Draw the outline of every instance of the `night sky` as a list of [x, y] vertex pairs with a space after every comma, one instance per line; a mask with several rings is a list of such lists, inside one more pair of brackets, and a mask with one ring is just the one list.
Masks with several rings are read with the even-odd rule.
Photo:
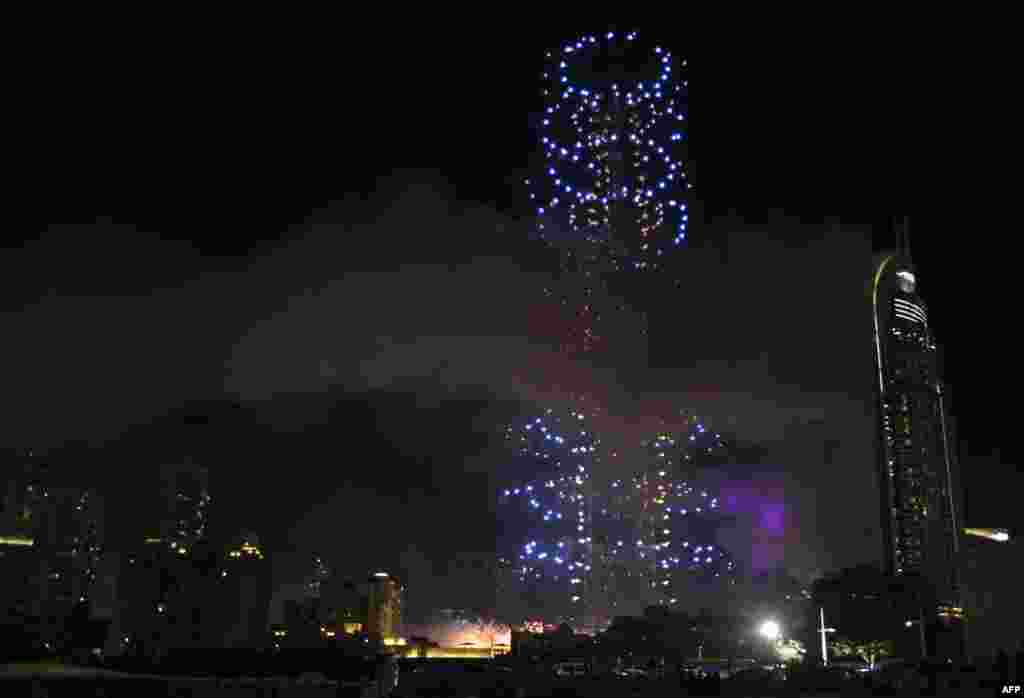
[[[690, 60], [692, 177], [698, 198], [679, 298], [659, 299], [650, 342], [625, 334], [598, 366], [567, 365], [556, 356], [536, 298], [551, 262], [528, 239], [529, 209], [521, 182], [537, 163], [532, 125], [541, 106], [536, 81], [545, 48], [576, 32], [468, 35], [445, 27], [399, 34], [368, 28], [359, 39], [236, 27], [204, 36], [51, 39], [16, 85], [12, 201], [23, 214], [0, 255], [3, 447], [38, 449], [79, 483], [102, 487], [111, 501], [112, 542], [126, 546], [142, 535], [156, 466], [190, 453], [212, 470], [217, 528], [254, 528], [280, 554], [275, 574], [281, 584], [299, 578], [302, 555], [320, 551], [354, 576], [378, 565], [407, 573], [418, 606], [489, 605], [484, 563], [494, 556], [494, 494], [502, 476], [495, 445], [503, 422], [559, 398], [563, 387], [583, 387], [599, 397], [628, 435], [643, 434], [665, 404], [691, 408], [760, 454], [747, 471], [723, 474], [736, 496], [784, 507], [784, 532], [768, 541], [756, 520], [726, 534], [739, 555], [806, 573], [880, 557], [871, 416], [871, 350], [866, 290], [872, 252], [894, 242], [887, 216], [910, 214], [921, 285], [944, 357], [960, 431], [969, 524], [1020, 527], [1016, 342], [1012, 323], [1014, 210], [1008, 72], [1000, 56], [939, 54], [940, 44], [865, 58], [860, 43], [781, 41], [691, 49], [683, 37], [665, 42]], [[835, 232], [824, 233], [826, 215], [843, 222]]]

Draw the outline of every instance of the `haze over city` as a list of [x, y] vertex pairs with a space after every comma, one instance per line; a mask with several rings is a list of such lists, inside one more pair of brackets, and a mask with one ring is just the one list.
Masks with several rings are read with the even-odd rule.
[[[686, 236], [665, 255], [665, 283], [622, 274], [585, 306], [604, 304], [593, 349], [569, 337], [581, 327], [562, 239], [545, 236], [530, 188], [547, 177], [545, 130], [552, 100], [537, 90], [546, 52], [581, 31], [561, 29], [519, 35], [400, 36], [387, 51], [372, 38], [352, 38], [281, 60], [252, 49], [227, 80], [207, 70], [223, 58], [214, 47], [182, 61], [151, 55], [142, 81], [121, 76], [119, 52], [95, 47], [84, 65], [43, 58], [48, 88], [28, 84], [20, 111], [37, 151], [20, 162], [19, 197], [35, 206], [1, 256], [4, 385], [0, 445], [13, 474], [29, 450], [67, 486], [102, 494], [106, 549], [126, 554], [161, 534], [160, 467], [190, 461], [209, 471], [209, 535], [225, 542], [252, 531], [267, 556], [269, 625], [287, 624], [288, 604], [307, 595], [311, 558], [322, 556], [336, 577], [363, 581], [382, 569], [403, 584], [402, 621], [424, 629], [448, 608], [507, 625], [496, 566], [515, 534], [542, 529], [508, 514], [501, 491], [549, 477], [510, 449], [508, 436], [539, 414], [585, 412], [603, 450], [586, 468], [595, 483], [634, 478], [643, 468], [640, 443], [660, 433], [687, 434], [697, 424], [722, 437], [730, 455], [684, 474], [716, 497], [717, 521], [702, 534], [735, 561], [739, 584], [783, 576], [804, 591], [838, 570], [891, 564], [886, 518], [879, 516], [879, 401], [872, 320], [872, 279], [884, 251], [909, 251], [936, 348], [959, 475], [956, 528], [1021, 530], [1019, 444], [1011, 440], [1014, 351], [1009, 311], [1012, 255], [999, 254], [1011, 198], [990, 163], [1003, 144], [997, 78], [968, 59], [928, 73], [911, 56], [851, 57], [835, 47], [810, 66], [806, 50], [709, 51], [668, 35], [648, 46], [688, 59], [685, 105]], [[678, 610], [728, 615], [740, 601], [720, 584], [678, 599]], [[651, 603], [647, 596], [624, 599], [622, 616], [640, 616]]]

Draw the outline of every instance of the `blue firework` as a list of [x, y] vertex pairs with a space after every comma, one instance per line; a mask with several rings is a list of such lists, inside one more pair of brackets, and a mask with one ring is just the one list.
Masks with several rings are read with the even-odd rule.
[[686, 63], [663, 46], [642, 41], [637, 32], [585, 36], [549, 52], [542, 77], [545, 102], [539, 145], [545, 158], [541, 174], [527, 181], [537, 217], [537, 235], [575, 258], [578, 265], [613, 271], [659, 270], [666, 256], [685, 242], [689, 218], [689, 192], [685, 147], [688, 82], [685, 78]]
[[562, 415], [548, 408], [544, 414], [506, 428], [506, 439], [513, 457], [515, 471], [523, 474], [522, 480], [503, 489], [499, 496], [503, 510], [499, 547], [516, 570], [522, 582], [535, 588], [544, 587], [568, 601], [566, 616], [573, 615], [572, 608], [584, 603], [584, 576], [591, 571], [591, 529], [590, 492], [593, 464], [599, 456], [600, 440], [590, 429], [582, 412], [570, 411]]
[[644, 577], [657, 602], [673, 604], [678, 600], [680, 575], [710, 581], [731, 579], [737, 572], [736, 563], [731, 554], [714, 542], [714, 531], [720, 512], [720, 502], [716, 494], [691, 482], [686, 476], [695, 460], [721, 457], [725, 445], [719, 434], [707, 429], [699, 421], [694, 421], [687, 432], [679, 434], [661, 433], [644, 442], [640, 450], [641, 468], [630, 480], [613, 480], [594, 509], [600, 516], [594, 520], [601, 541], [607, 541], [610, 554]]

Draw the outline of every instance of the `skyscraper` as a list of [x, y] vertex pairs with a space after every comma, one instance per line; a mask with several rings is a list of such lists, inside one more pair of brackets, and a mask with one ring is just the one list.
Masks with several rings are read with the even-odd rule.
[[67, 488], [56, 488], [47, 490], [35, 529], [35, 545], [47, 559], [50, 596], [80, 603], [86, 601], [97, 574], [104, 536], [103, 499], [93, 491]]
[[163, 515], [160, 525], [160, 532], [162, 541], [172, 547], [184, 546], [189, 547], [207, 536], [208, 513], [211, 500], [209, 489], [208, 470], [194, 463], [187, 458], [184, 463], [161, 466], [161, 492], [163, 508]]
[[314, 598], [322, 598], [325, 585], [330, 581], [331, 575], [331, 570], [325, 559], [319, 556], [314, 556], [312, 563], [312, 569], [311, 574], [305, 579], [305, 585], [307, 597]]
[[503, 517], [499, 547], [502, 557], [518, 566], [523, 587], [535, 612], [544, 609], [544, 616], [582, 628], [591, 624], [587, 594], [592, 562], [592, 508], [593, 492], [590, 472], [597, 461], [600, 439], [587, 424], [585, 413], [573, 410], [565, 413], [548, 408], [542, 416], [530, 419], [520, 426], [507, 426], [506, 439], [515, 453], [515, 478], [531, 478], [503, 490], [499, 495]]
[[328, 563], [323, 557], [313, 556], [311, 569], [304, 581], [304, 606], [309, 617], [317, 619], [319, 624], [334, 623], [335, 600], [331, 583], [332, 579], [332, 572]]
[[938, 606], [934, 613], [948, 621], [961, 615], [959, 570], [958, 572], [960, 494], [948, 407], [947, 391], [941, 378], [935, 339], [929, 322], [927, 307], [918, 291], [917, 273], [911, 259], [904, 225], [901, 252], [883, 255], [875, 267], [872, 288], [873, 333], [877, 405], [878, 453], [884, 557], [889, 574], [924, 578], [935, 593]]
[[250, 531], [243, 531], [235, 539], [220, 569], [218, 590], [225, 613], [223, 622], [226, 627], [222, 642], [225, 647], [259, 647], [263, 640], [268, 626], [268, 615], [272, 592], [271, 565], [263, 551], [258, 535]]
[[545, 158], [536, 176], [526, 181], [537, 216], [536, 235], [560, 252], [561, 268], [557, 285], [544, 291], [570, 311], [566, 317], [561, 350], [571, 353], [591, 352], [601, 346], [613, 327], [632, 339], [635, 328], [646, 334], [646, 322], [637, 329], [622, 312], [624, 297], [630, 304], [665, 290], [664, 279], [656, 281], [687, 237], [690, 184], [687, 171], [687, 135], [688, 81], [685, 77], [686, 61], [675, 57], [669, 48], [641, 39], [637, 32], [612, 31], [571, 40], [546, 53], [542, 92], [545, 102], [538, 145]]
[[94, 491], [47, 486], [32, 515], [32, 535], [36, 557], [33, 609], [31, 615], [39, 621], [39, 636], [53, 647], [66, 649], [72, 638], [71, 626], [73, 617], [91, 612], [91, 595], [97, 576], [103, 544], [104, 520], [102, 499]]
[[46, 466], [37, 459], [32, 451], [28, 450], [11, 459], [9, 464], [5, 463], [6, 485], [0, 505], [0, 536], [7, 538], [27, 541], [32, 539], [46, 499], [49, 479]]
[[369, 591], [367, 625], [367, 633], [374, 642], [387, 642], [399, 637], [402, 629], [402, 600], [404, 588], [398, 579], [394, 576], [384, 572], [377, 572], [368, 579]]

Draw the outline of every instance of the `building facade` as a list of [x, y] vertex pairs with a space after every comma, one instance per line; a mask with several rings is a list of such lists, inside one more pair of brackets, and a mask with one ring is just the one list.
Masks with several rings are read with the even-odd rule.
[[85, 640], [87, 622], [93, 615], [93, 596], [104, 546], [105, 524], [104, 500], [94, 490], [59, 486], [53, 470], [28, 451], [19, 454], [9, 463], [6, 487], [0, 494], [0, 556], [2, 564], [3, 617], [17, 622], [36, 644], [50, 651], [64, 651]]
[[161, 497], [163, 510], [160, 525], [160, 538], [171, 547], [183, 546], [188, 547], [207, 537], [208, 519], [211, 501], [208, 470], [187, 458], [183, 463], [163, 465], [160, 470]]
[[4, 465], [6, 483], [2, 495], [3, 499], [0, 503], [0, 535], [6, 539], [32, 539], [43, 506], [47, 497], [48, 478], [46, 467], [35, 458], [33, 452], [29, 450], [8, 458]]
[[0, 575], [0, 589], [5, 630], [15, 626], [25, 627], [33, 624], [33, 618], [38, 616], [43, 576], [41, 572], [41, 558], [35, 543], [36, 528], [46, 497], [46, 491], [41, 465], [36, 462], [30, 451], [4, 454], [3, 468], [6, 475], [5, 487], [0, 494], [0, 561], [4, 573]]
[[122, 555], [117, 563], [117, 595], [112, 626], [120, 637], [120, 646], [108, 648], [108, 654], [119, 652], [156, 658], [179, 648], [257, 648], [266, 643], [272, 582], [270, 566], [257, 538], [246, 532], [226, 547], [202, 540], [189, 548], [171, 548], [159, 539], [151, 539], [138, 549]]
[[95, 491], [64, 488], [47, 489], [45, 500], [39, 508], [33, 538], [46, 569], [43, 598], [74, 603], [88, 602], [97, 574], [103, 549], [104, 531], [104, 513], [103, 500]]
[[384, 572], [378, 572], [369, 578], [368, 609], [366, 629], [368, 635], [372, 641], [388, 642], [400, 638], [402, 631], [402, 605], [404, 588], [397, 578]]
[[[880, 484], [884, 561], [889, 575], [924, 579], [937, 608], [922, 610], [922, 621], [931, 626], [940, 621], [947, 626], [962, 621], [961, 588], [959, 562], [959, 522], [961, 497], [947, 391], [941, 377], [936, 342], [929, 322], [927, 307], [919, 293], [916, 271], [907, 253], [884, 255], [875, 265], [871, 292], [877, 409], [878, 457], [877, 468]], [[940, 652], [932, 641], [929, 651], [950, 654], [948, 650]]]
[[264, 644], [269, 622], [269, 607], [273, 589], [271, 567], [258, 537], [252, 531], [246, 531], [235, 539], [219, 567], [217, 578], [219, 589], [225, 608], [224, 631], [222, 642], [223, 647], [255, 649]]

